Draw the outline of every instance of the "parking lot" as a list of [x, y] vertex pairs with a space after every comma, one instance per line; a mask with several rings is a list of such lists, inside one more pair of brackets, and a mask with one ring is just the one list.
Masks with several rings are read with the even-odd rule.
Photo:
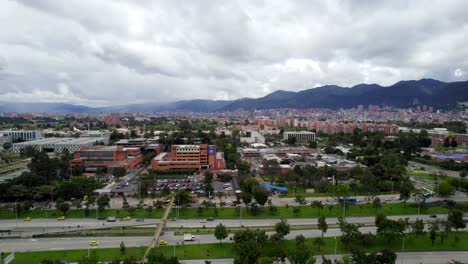
[[165, 187], [172, 191], [175, 191], [183, 189], [188, 189], [193, 191], [194, 192], [203, 193], [204, 191], [204, 187], [203, 180], [192, 176], [190, 176], [185, 179], [158, 179], [155, 185], [154, 189], [157, 193], [158, 192], [162, 191]]

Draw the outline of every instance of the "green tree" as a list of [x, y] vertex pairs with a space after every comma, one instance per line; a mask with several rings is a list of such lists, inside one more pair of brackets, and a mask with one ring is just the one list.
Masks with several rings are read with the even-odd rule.
[[450, 145], [450, 139], [451, 138], [447, 137], [444, 139], [443, 146], [446, 147], [450, 147], [451, 143]]
[[180, 189], [182, 190], [178, 190], [175, 195], [175, 204], [183, 207], [187, 207], [189, 205], [190, 201], [190, 193], [186, 190], [184, 189]]
[[452, 138], [450, 144], [450, 146], [454, 148], [458, 146], [458, 144], [455, 138]]
[[463, 212], [459, 210], [451, 210], [448, 215], [448, 217], [447, 219], [451, 226], [456, 229], [457, 232], [459, 230], [457, 229], [462, 229], [466, 227], [466, 223], [464, 221], [463, 216]]
[[234, 260], [234, 263], [240, 264], [249, 263], [257, 263], [257, 259], [261, 256], [261, 252], [262, 246], [266, 241], [266, 237], [265, 232], [259, 231], [254, 231], [248, 229], [244, 230], [237, 231], [234, 235], [234, 248], [240, 256]]
[[130, 138], [137, 138], [138, 136], [135, 130], [132, 129], [130, 132]]
[[125, 168], [121, 167], [118, 167], [113, 169], [112, 174], [118, 179], [119, 179], [124, 176], [126, 175], [126, 171]]
[[309, 148], [317, 148], [318, 146], [317, 142], [316, 141], [312, 141], [310, 142], [309, 143]]
[[126, 252], [126, 247], [123, 241], [121, 241], [120, 246], [120, 252], [121, 254], [125, 254]]
[[300, 195], [297, 195], [295, 199], [296, 202], [300, 205], [302, 205], [306, 203], [306, 201], [304, 197]]
[[281, 221], [275, 224], [275, 230], [278, 235], [282, 238], [288, 234], [289, 234], [290, 230], [290, 226], [285, 219], [281, 219]]
[[110, 197], [106, 194], [100, 196], [99, 197], [96, 201], [98, 208], [99, 211], [103, 211], [105, 207], [110, 207]]
[[318, 223], [317, 227], [319, 231], [320, 230], [322, 234], [321, 236], [322, 238], [324, 237], [324, 233], [326, 233], [328, 228], [328, 224], [327, 224], [325, 216], [320, 216], [318, 219]]
[[205, 176], [204, 181], [204, 187], [205, 195], [208, 197], [212, 195], [214, 196], [214, 189], [212, 184], [213, 178], [213, 173], [212, 173], [208, 171], [203, 175]]
[[310, 249], [305, 245], [304, 240], [305, 240], [303, 236], [300, 235], [296, 237], [296, 244], [294, 249], [289, 251], [288, 255], [288, 259], [291, 264], [313, 264], [315, 263], [315, 259]]
[[225, 226], [220, 223], [216, 226], [214, 234], [217, 240], [218, 239], [220, 242], [221, 245], [221, 240], [223, 240], [228, 237], [228, 232]]
[[417, 218], [413, 224], [412, 225], [413, 234], [416, 235], [420, 235], [424, 234], [424, 221], [421, 219]]
[[319, 208], [318, 209], [319, 216], [321, 213], [322, 208], [323, 210], [323, 205], [321, 201], [318, 201], [316, 200], [312, 202], [311, 205], [313, 207]]
[[374, 198], [373, 203], [372, 203], [374, 208], [381, 208], [381, 201], [379, 197], [375, 197], [377, 198]]
[[404, 205], [406, 208], [406, 203], [407, 201], [410, 197], [411, 188], [408, 186], [409, 185], [403, 184], [400, 189], [400, 199], [404, 201]]
[[432, 245], [433, 247], [434, 245], [434, 243], [437, 237], [437, 233], [439, 230], [439, 225], [437, 221], [431, 221], [429, 224], [429, 237], [431, 241]]
[[247, 208], [250, 203], [251, 203], [252, 199], [252, 195], [249, 193], [245, 192], [241, 194], [242, 199], [244, 203], [246, 206]]
[[442, 181], [437, 185], [434, 186], [434, 192], [436, 192], [441, 196], [447, 196], [451, 195], [454, 191], [454, 187], [446, 181]]
[[5, 142], [2, 146], [4, 150], [7, 150], [7, 152], [10, 148], [11, 150], [12, 144], [11, 142]]
[[268, 199], [268, 195], [265, 190], [264, 188], [260, 187], [256, 187], [254, 190], [254, 191], [253, 195], [257, 203], [261, 205], [262, 206], [264, 206]]
[[66, 213], [70, 208], [70, 207], [69, 203], [64, 201], [64, 200], [60, 198], [58, 199], [57, 199], [55, 207], [56, 207], [56, 209], [60, 211], [65, 215]]

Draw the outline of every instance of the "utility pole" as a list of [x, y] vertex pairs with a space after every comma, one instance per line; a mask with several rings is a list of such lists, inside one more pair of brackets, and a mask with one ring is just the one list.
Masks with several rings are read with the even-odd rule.
[[15, 207], [15, 211], [16, 221], [16, 227], [18, 227], [18, 216], [17, 205], [17, 201], [18, 201], [17, 199], [14, 203]]
[[337, 237], [334, 237], [335, 241], [335, 245], [334, 252], [335, 256], [337, 253]]
[[344, 204], [343, 209], [343, 218], [345, 218], [346, 214], [346, 197], [344, 197], [343, 200], [343, 206]]

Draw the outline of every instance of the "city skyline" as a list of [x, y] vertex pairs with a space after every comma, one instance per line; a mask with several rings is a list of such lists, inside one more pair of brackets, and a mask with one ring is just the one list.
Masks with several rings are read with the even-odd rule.
[[106, 106], [149, 102], [160, 103], [188, 99], [232, 100], [247, 97], [259, 98], [277, 90], [297, 91], [329, 84], [349, 87], [361, 83], [374, 83], [387, 86], [402, 80], [432, 78], [444, 81], [462, 81], [467, 79], [468, 65], [468, 50], [465, 46], [468, 34], [468, 19], [464, 13], [468, 3], [461, 1], [408, 2], [402, 1], [388, 3], [352, 2], [327, 2], [253, 3], [245, 1], [233, 2], [200, 2], [192, 3], [166, 2], [91, 2], [82, 1], [62, 3], [54, 1], [8, 1], [0, 4], [0, 18], [5, 25], [0, 37], [0, 43], [3, 51], [0, 55], [0, 102], [58, 102], [89, 106]]

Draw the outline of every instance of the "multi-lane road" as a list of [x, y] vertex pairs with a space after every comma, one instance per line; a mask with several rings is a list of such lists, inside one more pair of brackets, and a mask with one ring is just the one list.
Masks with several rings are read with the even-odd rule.
[[[108, 222], [102, 221], [97, 221], [93, 219], [80, 219], [76, 218], [62, 221], [58, 221], [54, 219], [35, 219], [27, 222], [20, 220], [17, 221], [13, 219], [4, 220], [0, 220], [0, 225], [2, 230], [12, 230], [15, 232], [22, 232], [24, 237], [30, 234], [35, 234], [55, 232], [64, 232], [91, 229], [127, 226], [154, 226], [160, 223], [160, 219], [144, 219], [144, 222], [136, 222], [135, 220], [127, 221]], [[185, 228], [201, 228], [204, 226], [207, 228], [214, 227], [221, 222], [228, 227], [237, 227], [241, 226], [250, 227], [262, 227], [273, 226], [281, 220], [277, 218], [255, 219], [242, 219], [216, 219], [213, 221], [207, 221], [199, 219], [180, 219], [176, 221], [168, 221], [166, 226], [174, 228], [183, 226]], [[288, 220], [289, 224], [295, 226], [309, 226], [317, 224], [317, 218], [293, 218]], [[375, 216], [369, 216], [367, 217], [347, 217], [346, 220], [351, 223], [374, 224]], [[388, 216], [389, 219], [409, 218], [411, 220], [418, 218], [426, 220], [432, 219], [429, 215], [398, 215], [396, 216]], [[330, 225], [337, 224], [338, 218], [328, 218], [327, 221]], [[446, 216], [442, 214], [437, 216], [439, 219]]]
[[[93, 237], [55, 238], [5, 238], [0, 240], [0, 248], [7, 250], [26, 251], [58, 250], [65, 249], [71, 249], [88, 248], [90, 240], [98, 240], [102, 244], [98, 247], [108, 248], [119, 247], [121, 240], [128, 246], [147, 246], [151, 240], [151, 236], [136, 236], [134, 237]], [[202, 228], [203, 224], [206, 228], [212, 228], [221, 222], [228, 227], [238, 227], [242, 225], [245, 227], [273, 227], [280, 219], [248, 219], [242, 220], [224, 219], [206, 222], [198, 220], [180, 220], [167, 223], [168, 227], [176, 228], [182, 226], [185, 228]], [[293, 226], [301, 226], [306, 227], [310, 230], [292, 230], [287, 239], [294, 239], [297, 235], [301, 234], [307, 237], [316, 237], [322, 235], [314, 226], [318, 223], [316, 218], [308, 219], [289, 219], [288, 223]], [[346, 222], [363, 224], [362, 232], [375, 232], [374, 221], [375, 217], [349, 217]], [[44, 227], [46, 221], [38, 219], [30, 222], [21, 223], [23, 230], [45, 229], [47, 228], [62, 231], [60, 227], [54, 226]], [[330, 227], [325, 236], [338, 236], [341, 234], [337, 226], [338, 218], [329, 218], [327, 221]], [[165, 240], [170, 244], [182, 243], [183, 236], [174, 236], [174, 232], [168, 231], [161, 238]], [[196, 237], [196, 241], [187, 243], [201, 243], [205, 244], [218, 242], [213, 235], [200, 235]], [[418, 218], [429, 220], [434, 219], [427, 215], [411, 215], [409, 216], [389, 216], [389, 219], [408, 218], [412, 221]], [[73, 225], [90, 226], [95, 227], [95, 221], [79, 219], [73, 219]], [[0, 220], [0, 227], [17, 224], [11, 220]], [[148, 225], [154, 227], [160, 220], [147, 220]], [[111, 226], [119, 226], [120, 223], [107, 223]], [[438, 215], [436, 219], [443, 219], [446, 215]]]

